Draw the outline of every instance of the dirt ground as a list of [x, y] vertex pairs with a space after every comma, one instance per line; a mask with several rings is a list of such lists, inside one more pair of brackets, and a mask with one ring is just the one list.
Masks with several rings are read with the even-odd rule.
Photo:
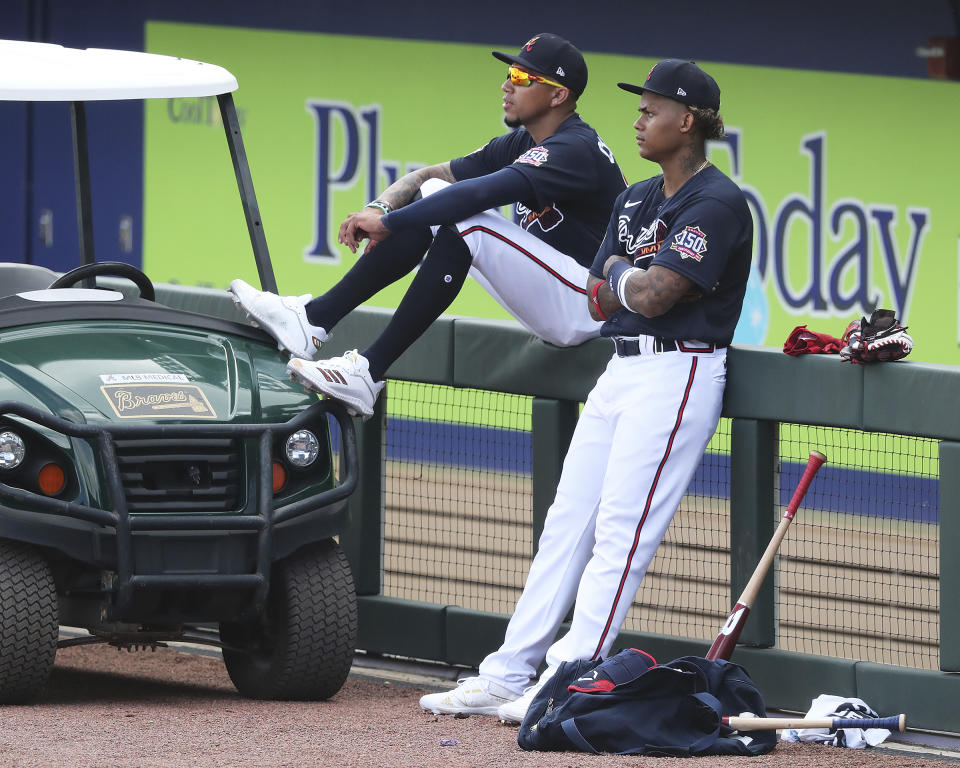
[[357, 667], [342, 690], [329, 701], [313, 703], [263, 702], [243, 699], [236, 693], [219, 657], [166, 649], [130, 653], [98, 644], [60, 649], [53, 674], [43, 695], [32, 705], [0, 707], [0, 765], [18, 768], [119, 768], [225, 766], [268, 768], [313, 766], [526, 767], [542, 768], [655, 766], [664, 768], [680, 763], [691, 768], [710, 766], [799, 767], [934, 768], [958, 763], [945, 757], [926, 757], [886, 749], [846, 750], [812, 744], [780, 743], [772, 754], [755, 758], [736, 757], [687, 759], [597, 756], [580, 753], [529, 753], [518, 748], [515, 728], [486, 717], [453, 718], [424, 713], [416, 701], [429, 688], [387, 678], [390, 673]]

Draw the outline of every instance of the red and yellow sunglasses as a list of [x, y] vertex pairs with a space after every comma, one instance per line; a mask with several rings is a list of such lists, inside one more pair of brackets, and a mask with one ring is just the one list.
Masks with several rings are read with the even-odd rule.
[[532, 82], [538, 82], [558, 87], [567, 87], [557, 82], [541, 76], [530, 73], [516, 66], [511, 65], [508, 69], [509, 78], [512, 85], [524, 87], [530, 86]]

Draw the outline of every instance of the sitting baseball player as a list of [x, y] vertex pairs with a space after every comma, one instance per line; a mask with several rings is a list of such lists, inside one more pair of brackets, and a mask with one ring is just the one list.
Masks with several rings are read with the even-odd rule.
[[[618, 198], [586, 283], [590, 315], [603, 323], [601, 334], [613, 338], [616, 351], [585, 403], [564, 462], [555, 500], [548, 512], [538, 550], [500, 648], [481, 661], [479, 676], [461, 680], [455, 690], [423, 696], [421, 707], [438, 713], [497, 714], [504, 721], [521, 722], [536, 693], [562, 662], [606, 658], [647, 569], [716, 428], [724, 392], [726, 352], [740, 314], [750, 268], [753, 231], [751, 216], [742, 191], [706, 159], [705, 141], [723, 136], [719, 89], [714, 79], [692, 62], [670, 59], [655, 64], [642, 86], [620, 83], [622, 89], [640, 95], [638, 118], [634, 124], [640, 156], [660, 165], [662, 174], [627, 188]], [[555, 641], [556, 633], [572, 604], [574, 608], [570, 630]], [[536, 672], [545, 660], [545, 670], [535, 682]]]
[[[626, 184], [613, 155], [593, 129], [576, 113], [576, 102], [587, 84], [587, 66], [579, 50], [562, 37], [544, 32], [525, 43], [516, 56], [495, 51], [492, 55], [510, 65], [502, 87], [505, 124], [518, 129], [495, 138], [471, 154], [406, 174], [360, 211], [349, 215], [340, 227], [339, 240], [355, 253], [364, 237], [370, 241], [364, 253], [339, 283], [320, 297], [282, 297], [255, 289], [239, 279], [229, 288], [242, 308], [292, 355], [287, 371], [308, 389], [342, 401], [352, 413], [370, 417], [390, 366], [453, 301], [469, 273], [524, 326], [540, 338], [559, 346], [574, 345], [599, 335], [600, 324], [584, 310], [587, 271], [599, 245], [614, 201]], [[383, 334], [361, 353], [354, 350], [329, 360], [311, 361], [338, 321], [380, 290], [420, 266], [417, 273]], [[521, 219], [519, 225], [489, 210], [513, 202]]]

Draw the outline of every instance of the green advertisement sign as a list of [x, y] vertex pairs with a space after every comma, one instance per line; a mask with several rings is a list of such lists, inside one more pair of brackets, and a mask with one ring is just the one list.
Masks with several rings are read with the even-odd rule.
[[[959, 83], [778, 69], [700, 62], [720, 82], [727, 139], [709, 146], [710, 159], [744, 189], [756, 220], [754, 271], [735, 341], [779, 347], [796, 325], [840, 337], [847, 323], [879, 306], [894, 309], [918, 342], [910, 359], [953, 364], [959, 363], [958, 264], [960, 257], [960, 195], [956, 183], [955, 126], [960, 124]], [[146, 31], [146, 50], [213, 62], [229, 69], [238, 78], [237, 102], [265, 229], [281, 293], [321, 293], [339, 280], [357, 258], [335, 241], [340, 222], [404, 172], [468, 153], [503, 130], [499, 87], [507, 73], [489, 50], [516, 50], [523, 40], [499, 40], [484, 46], [150, 22]], [[146, 115], [144, 263], [154, 279], [225, 288], [235, 276], [257, 283], [229, 159], [222, 154], [222, 130], [214, 98], [148, 102]], [[634, 137], [637, 98], [616, 88], [616, 81], [642, 82], [655, 59], [587, 52], [591, 78], [578, 110], [600, 133], [632, 183], [660, 172], [658, 167], [637, 157]], [[506, 312], [470, 280], [450, 313], [503, 319]], [[395, 307], [408, 283], [404, 280], [372, 298], [372, 306]]]

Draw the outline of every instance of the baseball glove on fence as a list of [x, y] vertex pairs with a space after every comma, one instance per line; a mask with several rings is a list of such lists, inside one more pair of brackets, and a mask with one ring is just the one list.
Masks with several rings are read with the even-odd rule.
[[906, 328], [897, 321], [894, 311], [886, 309], [877, 309], [871, 315], [869, 321], [866, 317], [850, 323], [841, 338], [844, 345], [840, 351], [841, 359], [857, 364], [898, 360], [909, 354], [915, 344], [912, 337], [906, 333]]

